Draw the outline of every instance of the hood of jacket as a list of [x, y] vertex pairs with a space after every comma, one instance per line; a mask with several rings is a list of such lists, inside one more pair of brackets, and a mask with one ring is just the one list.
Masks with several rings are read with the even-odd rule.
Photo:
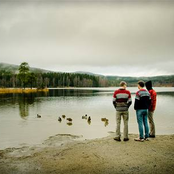
[[147, 81], [145, 84], [145, 85], [147, 89], [147, 90], [151, 90], [152, 88], [152, 81]]

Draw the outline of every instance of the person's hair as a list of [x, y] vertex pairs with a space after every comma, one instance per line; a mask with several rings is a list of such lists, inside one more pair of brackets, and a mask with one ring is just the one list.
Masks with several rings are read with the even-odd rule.
[[139, 81], [138, 82], [139, 86], [143, 88], [145, 86], [145, 82], [141, 80]]
[[126, 85], [128, 84], [124, 81], [121, 81], [120, 84], [121, 88], [122, 87], [125, 85]]

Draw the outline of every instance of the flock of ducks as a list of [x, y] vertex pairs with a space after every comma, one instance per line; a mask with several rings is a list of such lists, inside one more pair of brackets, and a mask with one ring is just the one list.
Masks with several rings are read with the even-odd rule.
[[[72, 123], [73, 119], [71, 118], [66, 118], [67, 117], [64, 115], [60, 116], [62, 117], [58, 117], [58, 121], [61, 122], [62, 122], [63, 119], [65, 119], [65, 117], [67, 121], [67, 125], [70, 125], [68, 126], [72, 125]], [[91, 116], [89, 116], [86, 114], [82, 116], [82, 119], [87, 120], [87, 121], [90, 126], [91, 122]], [[109, 120], [106, 118], [101, 118], [101, 121], [105, 123], [104, 124], [106, 127], [109, 123]], [[37, 118], [41, 118], [41, 115], [37, 114]]]
[[[58, 117], [58, 121], [61, 122], [64, 118], [65, 120], [65, 117], [68, 122], [67, 123], [68, 125], [72, 125], [72, 118], [66, 118], [65, 114], [64, 116], [63, 114], [62, 117]], [[89, 115], [88, 117], [86, 113], [83, 117], [82, 115], [82, 119], [86, 119], [89, 125], [90, 123], [91, 125], [91, 118]]]

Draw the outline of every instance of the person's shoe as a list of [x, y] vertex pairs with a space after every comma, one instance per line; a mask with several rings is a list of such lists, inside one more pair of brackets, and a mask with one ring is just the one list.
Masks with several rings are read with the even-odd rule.
[[155, 135], [149, 135], [149, 138], [155, 138]]
[[114, 140], [117, 141], [121, 141], [121, 139], [117, 137], [115, 137]]
[[124, 138], [124, 141], [129, 141], [129, 138]]
[[135, 141], [144, 142], [144, 139], [137, 138], [134, 139]]
[[147, 138], [143, 139], [146, 141], [149, 141], [149, 139]]

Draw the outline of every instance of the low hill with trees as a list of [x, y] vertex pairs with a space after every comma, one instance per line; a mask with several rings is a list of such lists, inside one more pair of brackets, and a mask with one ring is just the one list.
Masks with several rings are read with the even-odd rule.
[[56, 72], [35, 68], [29, 67], [28, 62], [24, 62], [20, 64], [22, 65], [15, 65], [0, 63], [0, 88], [19, 88], [23, 87], [23, 88], [27, 87], [42, 88], [71, 87], [104, 87], [119, 86], [120, 81], [125, 80], [128, 84], [128, 86], [136, 86], [138, 80], [143, 80], [145, 81], [152, 80], [154, 86], [159, 86], [174, 87], [174, 75], [155, 76], [153, 77], [130, 77], [112, 76], [108, 76], [98, 75], [90, 73], [80, 72], [68, 73]]

